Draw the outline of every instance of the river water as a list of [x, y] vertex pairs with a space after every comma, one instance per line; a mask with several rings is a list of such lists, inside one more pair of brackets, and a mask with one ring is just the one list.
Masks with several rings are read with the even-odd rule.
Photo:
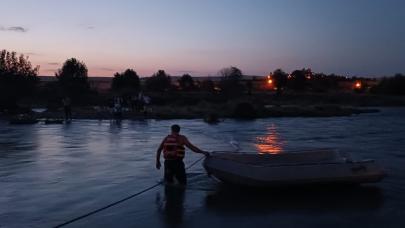
[[[243, 151], [280, 153], [292, 150], [318, 148], [335, 148], [352, 153], [354, 157], [376, 159], [389, 174], [382, 182], [355, 188], [325, 188], [307, 189], [293, 188], [281, 190], [244, 190], [227, 187], [207, 177], [200, 162], [188, 170], [189, 183], [185, 190], [178, 188], [166, 188], [162, 185], [115, 206], [72, 223], [65, 227], [248, 227], [405, 227], [405, 108], [384, 108], [381, 112], [349, 117], [317, 118], [272, 118], [249, 121], [226, 120], [217, 125], [209, 125], [199, 120], [165, 120], [121, 121], [75, 120], [69, 125], [50, 125], [40, 124], [19, 126], [0, 121], [0, 227], [52, 227], [124, 198], [156, 184], [162, 179], [162, 170], [154, 169], [155, 151], [163, 137], [168, 134], [170, 125], [176, 123], [182, 126], [182, 132], [194, 144], [207, 151]], [[185, 160], [186, 166], [199, 159], [201, 155], [187, 151]]]

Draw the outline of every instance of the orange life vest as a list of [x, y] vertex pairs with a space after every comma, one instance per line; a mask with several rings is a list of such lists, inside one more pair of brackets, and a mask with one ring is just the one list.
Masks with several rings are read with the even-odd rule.
[[185, 155], [185, 149], [183, 145], [179, 143], [179, 136], [175, 135], [168, 135], [165, 139], [163, 145], [163, 154], [164, 158], [170, 160], [179, 159], [183, 159]]

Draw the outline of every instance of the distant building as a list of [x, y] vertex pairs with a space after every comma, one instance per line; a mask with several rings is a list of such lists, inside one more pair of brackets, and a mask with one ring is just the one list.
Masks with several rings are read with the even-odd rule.
[[39, 76], [39, 81], [38, 86], [41, 87], [45, 87], [47, 83], [54, 82], [58, 81], [56, 80], [58, 79], [54, 76]]
[[88, 80], [91, 88], [95, 90], [100, 93], [108, 93], [111, 89], [112, 81], [113, 77], [89, 77]]
[[[88, 77], [88, 80], [90, 87], [100, 93], [107, 93], [110, 91], [113, 77]], [[42, 87], [51, 82], [56, 82], [57, 80], [58, 79], [54, 76], [39, 76], [40, 82], [39, 81], [39, 86]]]
[[[338, 89], [342, 91], [352, 91], [355, 87], [355, 83], [361, 82], [361, 86], [364, 86], [364, 89], [367, 90], [378, 83], [378, 79], [368, 78], [346, 78], [346, 79], [338, 81]], [[246, 86], [250, 83], [252, 91], [258, 91], [275, 90], [268, 82], [268, 76], [243, 76], [241, 83]], [[113, 77], [88, 77], [90, 87], [100, 93], [107, 93], [111, 91], [111, 88]], [[198, 77], [193, 77], [194, 82], [198, 87], [203, 81], [210, 80], [218, 87], [221, 80], [221, 76], [200, 76]], [[40, 81], [39, 86], [44, 86], [50, 82], [56, 82], [57, 78], [54, 76], [40, 76]], [[174, 87], [179, 86], [179, 80], [182, 76], [171, 76], [171, 82]], [[140, 79], [143, 86], [148, 77], [141, 77]], [[310, 86], [311, 85], [312, 77], [307, 75], [307, 79]]]
[[379, 81], [377, 79], [365, 78], [351, 78], [345, 81], [340, 81], [338, 84], [339, 89], [342, 91], [348, 92], [352, 91], [356, 89], [362, 89], [366, 91], [367, 91], [372, 87], [377, 85]]

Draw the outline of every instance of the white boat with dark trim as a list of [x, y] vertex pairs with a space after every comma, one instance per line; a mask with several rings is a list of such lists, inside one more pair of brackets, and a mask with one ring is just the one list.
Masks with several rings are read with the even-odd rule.
[[226, 183], [249, 186], [263, 187], [270, 186], [333, 183], [352, 184], [356, 184], [377, 182], [381, 180], [385, 177], [385, 171], [372, 159], [354, 161], [349, 154], [329, 149], [320, 149], [295, 152], [288, 152], [277, 154], [239, 153], [233, 152], [212, 152], [210, 156], [206, 158], [203, 165], [209, 174]]

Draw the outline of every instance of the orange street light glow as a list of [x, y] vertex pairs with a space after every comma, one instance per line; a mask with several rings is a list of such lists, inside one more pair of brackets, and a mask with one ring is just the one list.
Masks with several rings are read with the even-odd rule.
[[361, 87], [361, 83], [360, 82], [356, 82], [355, 87], [355, 88], [360, 89]]
[[267, 80], [268, 84], [272, 84], [273, 82], [273, 80], [272, 79], [268, 79], [268, 82]]

